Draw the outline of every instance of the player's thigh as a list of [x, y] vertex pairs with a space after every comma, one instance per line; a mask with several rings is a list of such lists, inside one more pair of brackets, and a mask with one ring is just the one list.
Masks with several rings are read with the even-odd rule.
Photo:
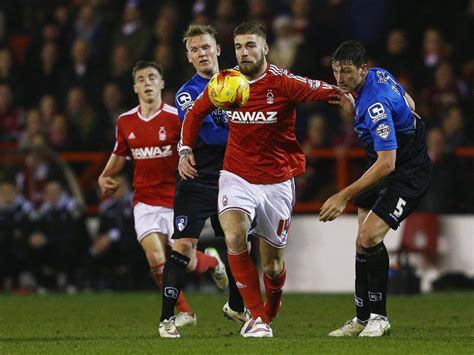
[[171, 236], [173, 232], [173, 209], [160, 206], [152, 206], [140, 202], [134, 206], [134, 221], [137, 239], [141, 244], [143, 238], [153, 233], [160, 233], [168, 237], [168, 243], [171, 244]]
[[258, 192], [260, 197], [256, 212], [255, 223], [250, 233], [265, 240], [269, 244], [277, 248], [283, 248], [286, 246], [289, 234], [289, 230], [291, 221], [292, 209], [294, 201], [294, 181], [291, 179], [284, 182], [266, 185], [256, 185], [260, 190]]
[[217, 215], [217, 191], [214, 189], [209, 189], [201, 187], [184, 185], [186, 186], [178, 186], [175, 197], [174, 204], [174, 228], [173, 239], [176, 240], [183, 238], [194, 238], [198, 239], [204, 227], [205, 222], [209, 217]]
[[363, 223], [367, 217], [369, 210], [362, 208], [358, 208], [358, 227], [356, 241], [356, 250], [359, 254], [364, 252], [360, 235], [360, 233]]
[[271, 278], [276, 278], [280, 274], [284, 267], [284, 248], [278, 248], [270, 244], [264, 239], [260, 238], [259, 241], [259, 247], [261, 263], [264, 273], [268, 275]]

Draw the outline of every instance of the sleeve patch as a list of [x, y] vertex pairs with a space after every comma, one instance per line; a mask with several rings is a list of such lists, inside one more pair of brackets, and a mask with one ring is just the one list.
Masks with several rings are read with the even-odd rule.
[[381, 103], [377, 102], [369, 107], [368, 110], [369, 115], [371, 119], [374, 124], [380, 120], [385, 118], [388, 116], [385, 112], [384, 106]]
[[384, 123], [380, 123], [376, 128], [376, 134], [384, 140], [388, 138], [390, 134], [390, 126]]
[[314, 90], [318, 89], [320, 87], [321, 83], [319, 80], [308, 79], [308, 84], [311, 89]]
[[179, 106], [180, 106], [181, 110], [185, 110], [194, 103], [193, 102], [191, 95], [187, 92], [183, 92], [176, 97], [176, 101]]

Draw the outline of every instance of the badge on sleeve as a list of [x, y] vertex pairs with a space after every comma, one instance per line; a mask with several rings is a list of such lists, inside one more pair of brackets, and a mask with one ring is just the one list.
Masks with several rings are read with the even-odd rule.
[[382, 123], [378, 125], [376, 129], [376, 134], [384, 140], [388, 138], [390, 134], [390, 126], [384, 123]]

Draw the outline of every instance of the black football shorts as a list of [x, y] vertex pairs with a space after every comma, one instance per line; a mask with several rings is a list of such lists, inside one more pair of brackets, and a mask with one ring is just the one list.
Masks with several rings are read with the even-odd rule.
[[185, 184], [178, 184], [175, 195], [174, 206], [174, 228], [173, 239], [188, 238], [194, 238], [198, 239], [204, 227], [205, 222], [209, 217], [211, 220], [211, 224], [216, 236], [224, 236], [223, 232], [218, 219], [217, 203], [218, 195], [218, 189], [208, 188], [200, 186]]

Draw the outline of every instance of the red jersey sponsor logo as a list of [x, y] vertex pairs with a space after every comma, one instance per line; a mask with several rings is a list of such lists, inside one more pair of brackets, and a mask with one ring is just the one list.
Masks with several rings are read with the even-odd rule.
[[168, 157], [172, 155], [172, 146], [170, 145], [160, 147], [158, 146], [153, 147], [133, 148], [131, 150], [134, 159], [146, 159], [163, 158]]
[[226, 111], [228, 120], [234, 123], [243, 124], [271, 124], [277, 122], [277, 111], [268, 111], [264, 112], [260, 111], [245, 112], [239, 111]]

